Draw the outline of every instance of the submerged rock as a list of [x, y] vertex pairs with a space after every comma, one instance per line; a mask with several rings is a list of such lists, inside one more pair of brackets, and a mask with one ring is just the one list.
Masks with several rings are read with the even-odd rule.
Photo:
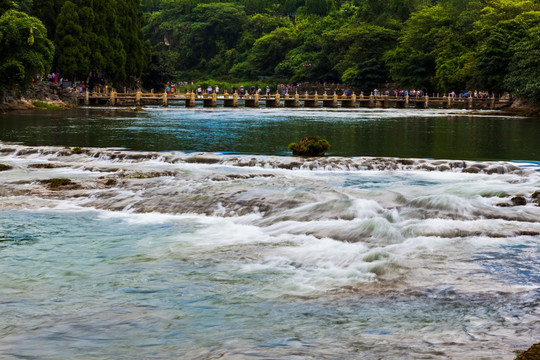
[[66, 178], [54, 178], [50, 179], [41, 181], [43, 183], [48, 184], [48, 188], [52, 190], [66, 189], [75, 189], [80, 187], [79, 185], [71, 181], [70, 179]]
[[13, 168], [9, 165], [4, 164], [0, 164], [0, 171], [4, 171], [12, 169]]
[[526, 200], [523, 196], [516, 196], [511, 199], [512, 204], [515, 206], [522, 206], [526, 205], [527, 201]]

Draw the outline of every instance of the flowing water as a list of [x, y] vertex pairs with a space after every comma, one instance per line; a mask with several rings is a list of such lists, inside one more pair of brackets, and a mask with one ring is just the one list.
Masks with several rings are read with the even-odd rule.
[[[540, 151], [536, 140], [540, 130], [539, 119], [506, 118], [489, 111], [478, 116], [440, 111], [186, 109], [172, 107], [168, 109], [151, 108], [141, 113], [90, 109], [74, 112], [40, 112], [0, 116], [0, 163], [11, 167], [0, 173], [0, 358], [43, 359], [171, 359], [261, 359], [514, 359], [513, 350], [525, 349], [540, 339], [540, 194]], [[306, 159], [289, 156], [286, 144], [311, 134], [325, 136], [332, 145], [330, 157]], [[70, 178], [60, 185], [50, 179]]]

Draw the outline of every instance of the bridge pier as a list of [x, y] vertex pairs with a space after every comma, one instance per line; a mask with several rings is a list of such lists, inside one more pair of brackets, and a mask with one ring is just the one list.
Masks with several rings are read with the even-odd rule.
[[139, 107], [141, 106], [141, 102], [142, 92], [139, 90], [137, 90], [135, 98], [135, 104], [138, 108]]
[[318, 108], [319, 104], [318, 105], [319, 101], [318, 93], [316, 92], [312, 100], [307, 98], [308, 94], [306, 91], [306, 100], [304, 100], [304, 107], [317, 108]]
[[356, 95], [353, 93], [350, 98], [345, 98], [347, 97], [341, 99], [341, 107], [344, 108], [355, 108], [356, 106]]
[[162, 97], [163, 95], [163, 102], [162, 106], [164, 107], [168, 107], [168, 95], [166, 91], [164, 91]]
[[266, 101], [266, 107], [270, 108], [279, 107], [280, 107], [280, 97], [279, 92], [276, 92], [276, 94], [274, 98], [272, 98], [269, 96], [267, 96]]
[[336, 93], [334, 91], [334, 94], [330, 100], [325, 92], [324, 96], [323, 94], [323, 107], [333, 108], [337, 108], [338, 106], [338, 97]]
[[288, 97], [288, 94], [287, 94], [284, 102], [284, 106], [286, 107], [290, 107], [295, 108], [299, 107], [299, 96], [297, 92], [292, 99]]
[[110, 99], [110, 106], [115, 106], [116, 102], [116, 92], [113, 90], [111, 90], [109, 95]]
[[259, 94], [256, 93], [255, 95], [248, 97], [245, 98], [245, 107], [259, 108]]
[[210, 97], [205, 97], [203, 100], [203, 107], [217, 107], [217, 95], [214, 93], [212, 93]]
[[195, 93], [193, 92], [191, 92], [186, 100], [185, 106], [187, 107], [185, 108], [195, 107]]
[[235, 92], [232, 96], [232, 98], [230, 98], [230, 95], [226, 92], [224, 95], [224, 107], [237, 107], [238, 105], [238, 94]]
[[369, 97], [369, 108], [374, 108], [376, 106], [375, 99], [373, 93], [371, 93]]

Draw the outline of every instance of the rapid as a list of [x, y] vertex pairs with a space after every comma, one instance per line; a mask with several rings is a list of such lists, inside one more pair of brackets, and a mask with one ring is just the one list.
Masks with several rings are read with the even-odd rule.
[[[540, 328], [540, 166], [536, 157], [519, 161], [392, 156], [342, 156], [339, 149], [326, 158], [299, 158], [268, 150], [233, 152], [205, 148], [201, 151], [176, 147], [156, 150], [92, 143], [79, 151], [66, 144], [12, 136], [21, 129], [15, 127], [0, 138], [0, 163], [10, 168], [0, 172], [0, 348], [1, 357], [52, 359], [90, 358], [209, 359], [217, 358], [364, 359], [514, 359], [513, 350], [524, 350], [537, 341]], [[151, 112], [150, 118], [171, 116], [204, 117], [209, 125], [217, 113], [171, 109]], [[157, 132], [164, 137], [179, 129], [169, 123]], [[135, 125], [149, 129], [164, 125], [146, 120]], [[320, 111], [317, 116], [335, 118], [336, 114]], [[307, 123], [304, 112], [293, 113]], [[211, 128], [200, 137], [210, 137]], [[59, 184], [52, 179], [70, 179]], [[233, 119], [238, 113], [226, 112]], [[122, 125], [117, 132], [128, 132]]]

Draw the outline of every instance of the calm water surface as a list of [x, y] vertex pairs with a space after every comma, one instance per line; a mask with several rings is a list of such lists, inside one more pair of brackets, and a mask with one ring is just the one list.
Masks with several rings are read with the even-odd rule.
[[104, 109], [91, 109], [68, 112], [37, 111], [26, 114], [0, 115], [0, 140], [35, 145], [50, 145], [108, 147], [124, 147], [128, 149], [154, 151], [197, 151], [287, 155], [287, 145], [309, 135], [318, 135], [328, 139], [332, 146], [329, 154], [339, 156], [383, 156], [450, 159], [507, 160], [540, 160], [540, 149], [537, 138], [540, 133], [540, 119], [499, 117], [497, 112], [484, 112], [482, 116], [468, 116], [466, 112], [458, 110], [402, 110], [338, 109], [334, 110], [316, 109], [201, 109], [169, 108], [151, 108], [139, 113], [125, 110], [111, 111]]
[[[141, 112], [95, 109], [70, 112], [40, 112], [0, 115], [0, 163], [11, 167], [0, 173], [0, 358], [13, 359], [255, 359], [514, 359], [514, 350], [525, 349], [540, 339], [540, 207], [535, 194], [540, 188], [539, 119], [497, 117], [497, 113], [474, 116], [439, 111], [325, 110], [176, 109], [172, 107]], [[332, 145], [331, 157], [307, 160], [289, 156], [286, 145], [310, 133], [326, 137]], [[56, 188], [49, 183], [53, 178], [69, 178], [71, 183]], [[521, 197], [526, 205], [514, 206], [513, 197]], [[82, 154], [65, 147], [82, 146]]]

